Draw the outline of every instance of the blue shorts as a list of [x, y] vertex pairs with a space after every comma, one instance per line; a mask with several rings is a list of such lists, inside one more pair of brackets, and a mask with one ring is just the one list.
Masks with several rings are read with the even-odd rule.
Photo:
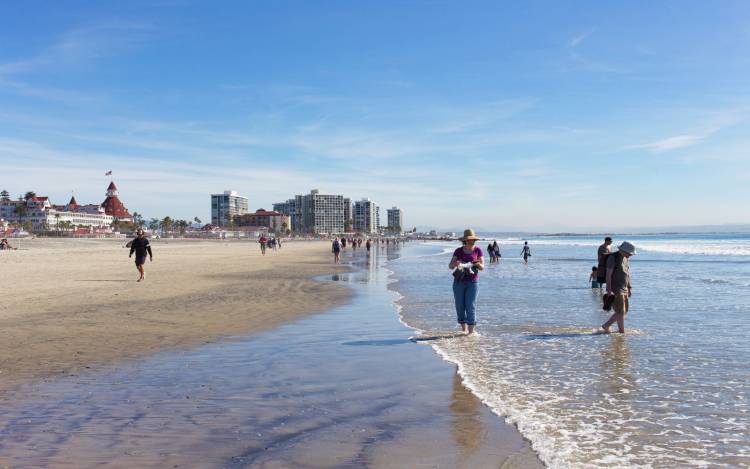
[[602, 288], [602, 284], [597, 281], [592, 281], [591, 286], [592, 289], [595, 289]]

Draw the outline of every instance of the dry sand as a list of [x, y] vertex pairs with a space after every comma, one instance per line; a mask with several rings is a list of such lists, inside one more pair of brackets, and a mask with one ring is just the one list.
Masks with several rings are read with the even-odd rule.
[[24, 382], [68, 374], [103, 363], [140, 357], [159, 349], [206, 343], [221, 337], [259, 332], [304, 315], [322, 311], [347, 299], [350, 290], [330, 282], [315, 282], [311, 277], [342, 270], [332, 265], [328, 244], [324, 242], [291, 242], [263, 257], [256, 243], [236, 241], [153, 240], [154, 262], [146, 264], [146, 282], [136, 283], [137, 272], [123, 240], [89, 240], [47, 239], [22, 241], [20, 251], [0, 251], [0, 332], [0, 393]]

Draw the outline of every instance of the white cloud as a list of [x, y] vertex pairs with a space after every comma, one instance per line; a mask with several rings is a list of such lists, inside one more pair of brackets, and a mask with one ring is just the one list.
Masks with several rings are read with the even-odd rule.
[[647, 143], [628, 146], [626, 149], [646, 149], [651, 150], [657, 153], [673, 150], [698, 144], [707, 137], [704, 135], [678, 135]]

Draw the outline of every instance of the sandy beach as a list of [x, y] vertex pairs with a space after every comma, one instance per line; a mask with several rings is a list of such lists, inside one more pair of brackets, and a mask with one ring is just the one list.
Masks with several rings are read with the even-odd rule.
[[[401, 249], [393, 248], [372, 253], [345, 251], [343, 258], [354, 270], [319, 278], [321, 299], [344, 288], [351, 296], [339, 305], [254, 334], [231, 337], [192, 347], [176, 347], [124, 362], [114, 362], [19, 386], [0, 407], [0, 467], [96, 467], [105, 464], [115, 467], [319, 468], [342, 467], [399, 468], [403, 467], [510, 468], [538, 469], [543, 466], [519, 432], [496, 416], [464, 386], [454, 367], [435, 356], [429, 342], [416, 343], [408, 339], [414, 332], [399, 322], [394, 301], [399, 295], [388, 289], [388, 270], [380, 267], [388, 259], [396, 259]], [[299, 254], [315, 249], [300, 245]]]
[[0, 346], [0, 393], [25, 382], [74, 374], [97, 365], [142, 357], [159, 350], [207, 343], [228, 335], [246, 335], [263, 331], [304, 315], [322, 311], [345, 301], [350, 293], [340, 285], [313, 281], [314, 276], [343, 270], [332, 265], [326, 242], [291, 242], [264, 257], [256, 244], [250, 242], [153, 240], [154, 262], [146, 264], [147, 280], [137, 284], [137, 272], [123, 240], [36, 239], [20, 241], [20, 250], [0, 252], [0, 282], [4, 290], [0, 307], [0, 327], [4, 334]]

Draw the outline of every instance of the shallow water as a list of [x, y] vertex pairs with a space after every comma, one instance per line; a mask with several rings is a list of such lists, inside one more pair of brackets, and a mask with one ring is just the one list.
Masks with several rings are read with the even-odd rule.
[[[748, 406], [750, 391], [750, 344], [747, 333], [750, 322], [750, 239], [742, 237], [630, 237], [641, 250], [631, 261], [634, 291], [625, 336], [592, 333], [610, 315], [601, 310], [599, 294], [588, 287], [588, 276], [596, 257], [597, 238], [553, 238], [531, 239], [533, 257], [526, 266], [518, 256], [522, 246], [520, 240], [500, 240], [504, 258], [499, 265], [488, 266], [481, 278], [478, 314], [480, 337], [429, 340], [439, 354], [458, 365], [466, 384], [496, 412], [514, 422], [546, 463], [553, 467], [750, 467], [750, 440]], [[426, 332], [456, 330], [448, 263], [454, 244], [427, 243], [406, 248], [404, 256], [387, 264], [397, 282], [390, 286], [404, 296], [400, 301], [404, 322]]]
[[[399, 323], [393, 302], [397, 296], [386, 289], [386, 273], [378, 267], [380, 260], [397, 258], [399, 250], [391, 249], [365, 259], [363, 249], [356, 255], [362, 268], [351, 274], [338, 274], [326, 280], [349, 283], [356, 293], [352, 303], [253, 337], [239, 338], [186, 351], [162, 353], [144, 360], [110, 366], [81, 375], [27, 386], [0, 402], [0, 467], [90, 467], [106, 465], [117, 467], [420, 467], [542, 467], [528, 445], [514, 429], [495, 416], [462, 385], [453, 368], [435, 357], [431, 350], [409, 341], [412, 332]], [[346, 250], [344, 260], [352, 260], [351, 251]]]

